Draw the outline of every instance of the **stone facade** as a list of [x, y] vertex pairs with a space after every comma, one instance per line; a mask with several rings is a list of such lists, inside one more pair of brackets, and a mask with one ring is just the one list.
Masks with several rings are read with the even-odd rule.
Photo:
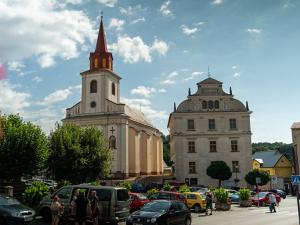
[[107, 51], [105, 36], [102, 20], [101, 21], [97, 43], [95, 52], [90, 54], [90, 70], [81, 73], [82, 81], [82, 94], [81, 101], [70, 108], [66, 109], [66, 118], [62, 120], [64, 124], [75, 124], [83, 127], [88, 126], [95, 126], [100, 129], [107, 140], [113, 153], [113, 162], [111, 172], [117, 179], [133, 176], [155, 174], [163, 174], [163, 146], [161, 136], [161, 132], [152, 125], [147, 119], [142, 112], [131, 108], [120, 102], [120, 83], [121, 77], [112, 71], [112, 53]]
[[232, 97], [231, 89], [229, 94], [224, 92], [222, 88], [222, 83], [210, 77], [198, 83], [198, 89], [196, 93], [192, 94], [189, 92], [187, 99], [182, 102], [178, 107], [174, 103], [174, 112], [170, 114], [168, 125], [170, 133], [170, 139], [171, 159], [174, 163], [174, 167], [176, 179], [182, 182], [187, 182], [191, 184], [197, 184], [217, 186], [217, 180], [212, 179], [206, 175], [206, 168], [214, 161], [225, 161], [227, 165], [231, 168], [233, 173], [230, 180], [223, 182], [224, 186], [235, 186], [235, 178], [239, 179], [238, 186], [246, 186], [244, 176], [251, 170], [252, 166], [251, 132], [250, 123], [250, 116], [251, 112], [248, 108], [248, 103], [245, 105], [238, 100]]

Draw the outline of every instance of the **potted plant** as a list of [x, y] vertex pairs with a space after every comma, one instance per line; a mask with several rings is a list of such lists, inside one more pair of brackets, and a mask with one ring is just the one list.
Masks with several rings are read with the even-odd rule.
[[228, 192], [224, 189], [223, 188], [219, 188], [214, 191], [214, 196], [216, 200], [215, 206], [216, 210], [229, 211], [231, 207], [231, 203], [229, 199], [229, 192]]
[[252, 202], [250, 198], [251, 194], [249, 189], [242, 189], [239, 191], [240, 205], [242, 207], [248, 207], [252, 206]]

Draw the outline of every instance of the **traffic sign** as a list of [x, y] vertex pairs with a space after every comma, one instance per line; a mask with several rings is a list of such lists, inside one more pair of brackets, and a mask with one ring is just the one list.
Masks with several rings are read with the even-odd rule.
[[256, 184], [260, 184], [261, 182], [261, 178], [260, 177], [256, 177]]
[[291, 181], [293, 185], [300, 185], [300, 175], [295, 175], [291, 176]]

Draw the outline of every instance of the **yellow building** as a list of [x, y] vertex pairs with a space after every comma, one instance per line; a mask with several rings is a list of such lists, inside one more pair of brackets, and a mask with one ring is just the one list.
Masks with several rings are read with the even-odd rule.
[[253, 155], [252, 160], [253, 158], [252, 165], [253, 169], [259, 169], [267, 172], [273, 177], [274, 181], [273, 184], [274, 182], [273, 188], [282, 188], [289, 189], [290, 187], [290, 178], [292, 174], [292, 164], [286, 156], [278, 151], [274, 150], [270, 150], [268, 151], [257, 152]]

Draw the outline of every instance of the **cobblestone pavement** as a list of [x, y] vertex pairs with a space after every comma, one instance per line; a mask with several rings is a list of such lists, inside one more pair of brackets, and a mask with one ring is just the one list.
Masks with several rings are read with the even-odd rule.
[[[298, 225], [298, 216], [296, 198], [294, 197], [288, 197], [282, 201], [279, 207], [277, 207], [277, 213], [269, 213], [269, 207], [259, 207], [241, 208], [237, 205], [233, 204], [231, 210], [226, 212], [214, 211], [212, 216], [206, 216], [202, 213], [198, 214], [192, 212], [192, 225], [203, 225], [201, 224], [210, 225], [265, 225]], [[50, 225], [40, 221], [35, 221], [29, 225]], [[118, 225], [125, 225], [125, 223], [121, 223]]]

